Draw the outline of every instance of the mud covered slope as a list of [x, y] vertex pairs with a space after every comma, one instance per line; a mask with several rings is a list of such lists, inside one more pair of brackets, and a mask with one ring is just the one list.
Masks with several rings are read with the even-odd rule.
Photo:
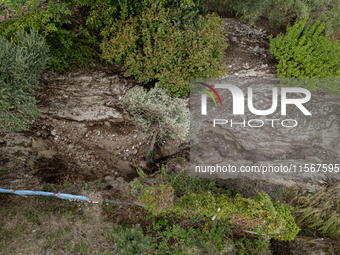
[[[1, 174], [1, 183], [8, 183], [4, 186], [13, 188], [13, 183], [32, 183], [40, 181], [54, 182], [74, 181], [78, 179], [89, 181], [109, 175], [119, 175], [131, 180], [136, 174], [130, 163], [132, 157], [136, 156], [138, 149], [141, 144], [133, 127], [128, 121], [128, 114], [121, 108], [121, 101], [127, 90], [137, 84], [131, 79], [127, 79], [118, 71], [110, 71], [101, 69], [107, 71], [83, 71], [61, 75], [49, 72], [44, 74], [41, 80], [41, 89], [38, 94], [39, 108], [42, 113], [40, 117], [31, 127], [30, 131], [25, 134], [7, 134], [1, 138], [1, 166], [10, 172], [3, 170]], [[17, 160], [21, 161], [20, 167], [17, 161], [9, 161], [10, 157], [15, 155]]]

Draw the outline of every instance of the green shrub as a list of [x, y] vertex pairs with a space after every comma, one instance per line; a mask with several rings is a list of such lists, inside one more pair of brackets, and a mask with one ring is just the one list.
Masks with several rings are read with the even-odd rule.
[[254, 255], [269, 255], [273, 254], [270, 249], [270, 240], [265, 241], [263, 237], [261, 236], [257, 236], [254, 241], [250, 239], [245, 237], [235, 241], [235, 246], [237, 249], [237, 254], [240, 255], [244, 254], [245, 255], [249, 254]]
[[123, 100], [123, 104], [132, 117], [133, 122], [139, 131], [142, 138], [144, 139], [156, 133], [157, 133], [157, 141], [162, 141], [170, 138], [172, 139], [178, 136], [183, 139], [186, 140], [188, 136], [190, 124], [190, 115], [189, 110], [186, 106], [187, 100], [177, 98], [171, 99], [166, 93], [164, 89], [156, 87], [147, 92], [144, 88], [138, 86], [129, 90]]
[[272, 203], [268, 195], [261, 192], [258, 195], [251, 199], [243, 198], [241, 196], [237, 196], [233, 200], [225, 195], [212, 195], [211, 193], [203, 194], [190, 194], [179, 198], [169, 213], [175, 213], [178, 217], [191, 218], [210, 218], [212, 217], [217, 220], [226, 221], [231, 221], [231, 223], [237, 223], [241, 218], [244, 222], [248, 222], [246, 228], [256, 232], [265, 233], [273, 237], [283, 240], [293, 240], [299, 230], [290, 212], [292, 208], [276, 203]]
[[280, 35], [275, 38], [270, 37], [270, 51], [279, 61], [277, 73], [279, 78], [323, 78], [340, 77], [340, 66], [339, 62], [340, 56], [340, 46], [339, 41], [331, 42], [329, 38], [323, 34], [324, 24], [319, 25], [319, 22], [310, 27], [305, 27], [307, 19], [306, 17], [305, 19], [288, 28], [286, 34]]
[[99, 57], [99, 52], [98, 42], [94, 34], [90, 30], [86, 30], [74, 22], [71, 22], [70, 18], [73, 13], [72, 6], [65, 3], [56, 4], [50, 0], [46, 5], [42, 5], [40, 0], [32, 2], [28, 1], [25, 6], [30, 9], [28, 13], [23, 12], [19, 7], [13, 7], [18, 13], [18, 17], [14, 19], [10, 19], [0, 22], [0, 34], [10, 41], [17, 41], [16, 35], [17, 31], [23, 29], [27, 32], [31, 29], [37, 31], [44, 36], [50, 48], [51, 56], [53, 57], [50, 68], [55, 71], [63, 71], [63, 70], [75, 67], [84, 66], [91, 63], [95, 63]]
[[28, 34], [20, 30], [16, 35], [18, 40], [17, 44], [12, 43], [0, 36], [0, 130], [9, 131], [20, 131], [28, 129], [28, 122], [40, 114], [36, 106], [36, 100], [34, 96], [35, 90], [38, 86], [39, 82], [40, 74], [46, 67], [49, 62], [49, 49], [43, 37], [32, 31]]
[[121, 20], [113, 37], [109, 40], [102, 43], [101, 48], [103, 52], [103, 58], [111, 62], [123, 63], [127, 70], [125, 75], [130, 76], [132, 75], [141, 82], [146, 83], [150, 81], [158, 80], [161, 86], [167, 89], [167, 92], [172, 96], [179, 96], [186, 95], [189, 91], [189, 82], [190, 78], [204, 77], [209, 78], [215, 78], [224, 75], [226, 70], [226, 66], [222, 65], [222, 59], [224, 55], [224, 50], [226, 46], [222, 24], [222, 19], [214, 15], [200, 16], [197, 22], [197, 29], [192, 24], [184, 25], [184, 31], [180, 29], [180, 21], [176, 21], [173, 17], [181, 17], [181, 9], [166, 9], [161, 6], [154, 3], [155, 0], [147, 0], [153, 3], [151, 8], [145, 11], [138, 17], [131, 17], [125, 21]]
[[118, 225], [113, 227], [111, 233], [117, 247], [117, 254], [122, 255], [131, 255], [129, 254], [141, 255], [148, 250], [149, 242], [148, 238], [144, 236], [143, 235], [142, 228], [138, 225], [137, 225], [133, 227], [124, 229], [122, 226]]
[[169, 218], [161, 218], [154, 221], [153, 226], [153, 231], [157, 238], [154, 243], [156, 243], [153, 248], [153, 254], [188, 254], [192, 255], [197, 254], [221, 254], [221, 252], [228, 242], [226, 239], [227, 236], [232, 236], [231, 226], [227, 223], [211, 224], [205, 224], [202, 228], [187, 227], [183, 227], [177, 224], [171, 225]]
[[[46, 5], [42, 0], [36, 1], [6, 0], [5, 5], [17, 11], [16, 19], [10, 19], [0, 22], [0, 34], [11, 40], [15, 40], [16, 32], [21, 29], [28, 31], [31, 29], [37, 30], [41, 34], [46, 36], [46, 41], [51, 47], [52, 62], [51, 69], [55, 71], [62, 71], [79, 67], [84, 67], [88, 65], [95, 65], [99, 58], [100, 50], [99, 45], [104, 38], [109, 38], [117, 25], [119, 20], [124, 20], [131, 16], [132, 17], [139, 16], [143, 11], [150, 8], [150, 3], [136, 0], [132, 1], [123, 1], [105, 0], [101, 1], [89, 0], [63, 0], [57, 3], [50, 0]], [[198, 15], [204, 13], [203, 3], [207, 0], [180, 0], [172, 1], [160, 0], [159, 2], [162, 6], [173, 9], [182, 8], [182, 16], [174, 18], [180, 19], [184, 23], [188, 23], [192, 17], [194, 22], [198, 19]], [[25, 12], [21, 9], [20, 5], [27, 7], [30, 12]]]
[[[131, 17], [136, 17], [142, 14], [142, 12], [150, 8], [151, 6], [150, 2], [137, 0], [122, 1], [102, 0], [104, 1], [88, 0], [68, 0], [71, 4], [84, 5], [90, 9], [89, 13], [86, 19], [87, 28], [92, 29], [99, 29], [102, 38], [108, 39], [115, 30], [115, 26], [119, 20], [125, 20]], [[165, 8], [177, 9], [182, 8], [183, 12], [181, 17], [175, 17], [184, 22], [189, 21], [191, 16], [193, 17], [193, 21], [197, 20], [198, 15], [203, 14], [205, 10], [204, 7], [205, 0], [175, 0], [171, 1], [163, 0], [156, 1]]]
[[153, 187], [145, 187], [137, 200], [153, 215], [162, 215], [166, 217], [174, 216], [177, 218], [215, 220], [219, 222], [228, 222], [238, 225], [241, 221], [246, 230], [254, 231], [260, 233], [264, 233], [272, 237], [283, 240], [293, 240], [299, 230], [291, 213], [292, 208], [278, 203], [273, 203], [267, 194], [261, 192], [251, 199], [244, 198], [237, 194], [235, 198], [231, 198], [223, 194], [212, 194], [210, 191], [198, 194], [190, 193], [179, 198], [173, 203], [173, 190], [169, 185], [159, 184]]

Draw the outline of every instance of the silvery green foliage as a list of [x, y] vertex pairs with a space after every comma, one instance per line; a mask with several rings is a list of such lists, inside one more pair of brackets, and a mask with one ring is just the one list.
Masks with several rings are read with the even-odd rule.
[[0, 130], [7, 131], [20, 131], [29, 129], [27, 123], [39, 115], [39, 112], [36, 106], [36, 100], [34, 96], [35, 89], [38, 88], [40, 75], [49, 62], [49, 49], [43, 37], [32, 31], [31, 30], [30, 34], [20, 31], [17, 36], [17, 43], [9, 42], [0, 35]]
[[123, 101], [125, 107], [132, 117], [132, 120], [140, 132], [142, 139], [144, 139], [158, 132], [157, 139], [159, 141], [167, 139], [173, 139], [177, 136], [186, 141], [188, 140], [190, 125], [190, 112], [186, 105], [188, 101], [180, 98], [172, 98], [167, 95], [165, 90], [157, 86], [148, 92], [142, 87], [137, 86], [128, 91]]

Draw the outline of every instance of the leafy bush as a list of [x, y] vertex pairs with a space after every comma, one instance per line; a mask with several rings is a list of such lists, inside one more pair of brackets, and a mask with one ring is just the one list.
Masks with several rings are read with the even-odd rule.
[[192, 24], [184, 25], [185, 31], [181, 30], [181, 23], [173, 17], [181, 17], [182, 9], [165, 9], [159, 4], [154, 4], [155, 0], [147, 0], [153, 4], [150, 9], [143, 11], [141, 15], [137, 17], [131, 17], [125, 21], [123, 20], [119, 21], [116, 31], [111, 39], [102, 43], [101, 48], [103, 52], [103, 58], [111, 62], [123, 63], [127, 70], [125, 75], [130, 76], [132, 75], [141, 82], [146, 83], [150, 81], [159, 80], [160, 85], [165, 88], [171, 96], [179, 96], [186, 95], [189, 91], [189, 82], [190, 78], [200, 77], [215, 78], [224, 75], [227, 67], [221, 64], [224, 53], [225, 45], [224, 34], [222, 24], [222, 19], [214, 15], [200, 16], [197, 22], [197, 29]]
[[35, 89], [38, 88], [40, 74], [46, 67], [49, 62], [49, 49], [43, 37], [32, 31], [30, 34], [20, 31], [16, 35], [18, 39], [17, 44], [12, 43], [0, 36], [0, 109], [0, 130], [9, 131], [20, 131], [28, 129], [28, 121], [38, 116], [39, 112], [36, 106], [36, 101], [34, 95]]
[[331, 42], [329, 38], [322, 33], [324, 29], [324, 24], [319, 25], [319, 22], [310, 27], [305, 28], [307, 19], [306, 17], [305, 19], [288, 28], [286, 34], [280, 35], [275, 38], [270, 37], [270, 52], [279, 60], [279, 64], [277, 65], [279, 78], [289, 78], [293, 77], [298, 78], [321, 78], [340, 77], [340, 66], [339, 62], [340, 54], [340, 46], [339, 41]]
[[113, 238], [116, 243], [117, 249], [117, 254], [122, 255], [128, 255], [133, 254], [140, 255], [145, 254], [143, 253], [147, 251], [149, 245], [149, 241], [147, 237], [143, 236], [142, 228], [138, 225], [137, 225], [133, 227], [124, 229], [122, 226], [118, 225], [113, 227], [111, 232]]
[[[120, 1], [106, 0], [102, 1], [84, 0], [65, 0], [55, 3], [51, 0], [45, 4], [42, 0], [35, 1], [11, 0], [5, 0], [5, 5], [15, 10], [18, 15], [13, 19], [8, 19], [0, 23], [0, 34], [11, 40], [15, 40], [15, 35], [18, 30], [23, 29], [28, 32], [30, 28], [36, 30], [41, 34], [45, 36], [48, 43], [51, 47], [51, 54], [53, 57], [51, 69], [55, 71], [63, 71], [71, 68], [90, 65], [94, 65], [99, 59], [100, 50], [99, 45], [104, 38], [108, 38], [112, 33], [117, 25], [119, 20], [123, 20], [140, 15], [142, 11], [150, 8], [150, 4], [146, 1]], [[159, 2], [163, 7], [175, 9], [180, 8], [183, 10], [182, 17], [175, 17], [184, 23], [188, 23], [192, 17], [194, 22], [198, 19], [198, 15], [204, 13], [203, 3], [207, 0], [180, 0], [172, 1], [160, 0]]]
[[166, 93], [164, 89], [157, 87], [153, 88], [148, 92], [143, 88], [138, 86], [129, 90], [123, 100], [123, 104], [132, 117], [132, 120], [141, 134], [142, 138], [146, 138], [153, 134], [157, 134], [157, 140], [160, 141], [178, 136], [183, 139], [187, 139], [190, 125], [189, 118], [190, 115], [189, 110], [186, 106], [188, 100], [184, 100], [176, 98], [172, 99]]
[[[142, 12], [150, 8], [151, 6], [150, 2], [146, 1], [133, 0], [127, 1], [118, 1], [106, 0], [102, 1], [90, 0], [69, 0], [70, 3], [74, 4], [87, 6], [90, 10], [86, 20], [87, 28], [92, 29], [99, 29], [101, 37], [106, 39], [110, 37], [115, 30], [115, 26], [119, 20], [125, 20], [131, 17], [136, 17], [142, 14]], [[207, 0], [173, 0], [175, 1], [160, 0], [156, 1], [165, 8], [176, 9], [181, 8], [183, 11], [181, 17], [175, 17], [183, 22], [188, 22], [192, 16], [194, 23], [197, 19], [198, 15], [205, 13], [204, 4]]]
[[209, 191], [200, 193], [189, 193], [182, 196], [173, 203], [173, 198], [174, 192], [169, 184], [160, 183], [152, 187], [145, 187], [138, 197], [138, 201], [153, 215], [173, 216], [180, 218], [215, 220], [219, 222], [229, 222], [237, 225], [241, 221], [245, 229], [266, 234], [281, 240], [293, 240], [299, 230], [291, 213], [292, 208], [278, 203], [273, 203], [267, 194], [261, 192], [251, 199], [244, 198], [237, 194], [235, 198], [231, 198], [224, 194], [213, 194]]
[[225, 195], [212, 195], [211, 193], [203, 194], [190, 194], [182, 197], [176, 202], [175, 207], [172, 212], [181, 217], [190, 217], [209, 218], [215, 215], [216, 220], [231, 220], [232, 223], [243, 219], [243, 222], [247, 222], [247, 227], [254, 231], [267, 234], [282, 240], [293, 240], [299, 230], [290, 212], [292, 208], [276, 203], [272, 203], [268, 195], [262, 192], [261, 191], [258, 195], [251, 199], [243, 198], [237, 195], [235, 199], [230, 198]]
[[99, 56], [98, 50], [99, 52], [98, 42], [93, 32], [88, 30], [84, 31], [82, 27], [71, 21], [70, 18], [73, 13], [72, 6], [65, 3], [54, 4], [51, 0], [45, 5], [42, 5], [40, 0], [32, 2], [28, 1], [25, 6], [29, 9], [28, 14], [14, 4], [13, 7], [18, 13], [18, 17], [14, 19], [10, 19], [0, 22], [0, 34], [10, 41], [17, 41], [16, 35], [17, 31], [24, 29], [26, 32], [32, 29], [39, 32], [39, 34], [43, 35], [50, 46], [50, 51], [53, 58], [51, 62], [51, 69], [57, 71], [62, 71], [69, 68], [84, 66], [87, 64], [96, 62]]
[[172, 186], [174, 190], [174, 194], [179, 197], [192, 193], [200, 194], [205, 193], [209, 191], [213, 192], [215, 194], [225, 194], [229, 196], [235, 195], [240, 192], [236, 190], [231, 190], [224, 187], [218, 186], [217, 182], [213, 180], [196, 177], [192, 177], [185, 171], [177, 173], [170, 173], [167, 167], [162, 164], [161, 171], [157, 176], [157, 180], [158, 179], [163, 183], [168, 184]]
[[263, 237], [262, 236], [258, 236], [253, 240], [249, 239], [244, 236], [244, 237], [239, 240], [235, 241], [235, 245], [237, 249], [237, 254], [240, 255], [252, 254], [253, 255], [269, 255], [273, 254], [269, 248], [270, 244], [270, 240], [265, 241]]
[[[153, 225], [153, 233], [156, 233], [157, 240], [159, 240], [155, 246], [153, 254], [191, 254], [189, 255], [198, 254], [220, 254], [227, 242], [225, 237], [233, 235], [230, 225], [226, 223], [212, 224], [206, 224], [201, 228], [188, 227], [184, 228], [177, 224], [171, 225], [168, 218], [159, 218], [161, 219], [156, 219]], [[172, 246], [168, 244], [172, 242]]]

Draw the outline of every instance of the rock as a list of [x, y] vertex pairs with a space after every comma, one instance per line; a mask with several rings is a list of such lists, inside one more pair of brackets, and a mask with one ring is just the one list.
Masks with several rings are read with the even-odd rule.
[[132, 167], [131, 166], [129, 162], [125, 161], [119, 161], [117, 165], [117, 171], [119, 172], [120, 176], [127, 178], [132, 177], [130, 176], [135, 176], [137, 174], [136, 170]]
[[62, 109], [56, 112], [55, 116], [62, 118], [78, 121], [96, 121], [103, 120], [111, 118], [117, 119], [121, 119], [122, 117], [120, 113], [114, 109], [110, 107], [107, 107], [103, 105], [92, 105], [85, 108], [82, 107], [70, 109], [65, 109], [67, 110]]
[[122, 177], [118, 177], [116, 180], [121, 183], [126, 183], [124, 179]]
[[50, 146], [49, 147], [49, 142], [46, 140], [41, 139], [37, 138], [32, 138], [32, 148], [39, 150], [47, 150]]
[[39, 151], [38, 154], [38, 158], [40, 158], [53, 159], [53, 158], [56, 153], [57, 152], [51, 149], [49, 150], [43, 151]]
[[113, 186], [117, 184], [117, 182], [114, 177], [108, 176], [107, 175], [104, 179], [109, 185]]
[[123, 185], [127, 184], [126, 183], [126, 181], [121, 177], [119, 177], [115, 179], [115, 177], [107, 176], [106, 175], [105, 180], [109, 185], [113, 186], [117, 186], [118, 184]]

